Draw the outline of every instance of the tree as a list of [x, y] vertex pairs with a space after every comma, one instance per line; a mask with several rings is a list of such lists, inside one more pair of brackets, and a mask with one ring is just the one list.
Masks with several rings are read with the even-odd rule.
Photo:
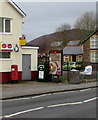
[[56, 32], [61, 32], [62, 31], [71, 29], [71, 28], [70, 24], [66, 23], [64, 24], [63, 24], [56, 29]]
[[66, 23], [62, 24], [61, 23], [61, 27], [60, 25], [56, 30], [56, 33], [54, 37], [52, 42], [51, 43], [51, 49], [60, 49], [67, 44], [68, 40], [67, 39], [67, 31], [71, 29], [71, 28], [70, 24]]
[[92, 12], [88, 12], [84, 13], [81, 17], [80, 15], [80, 18], [77, 19], [74, 25], [75, 30], [76, 29], [80, 29], [91, 30], [95, 30], [96, 28], [96, 17], [95, 12], [91, 11]]
[[68, 38], [68, 31], [71, 31], [69, 30], [63, 30], [65, 31], [55, 32], [51, 39], [50, 45], [49, 49], [52, 50], [59, 50], [64, 48], [67, 44], [69, 39]]

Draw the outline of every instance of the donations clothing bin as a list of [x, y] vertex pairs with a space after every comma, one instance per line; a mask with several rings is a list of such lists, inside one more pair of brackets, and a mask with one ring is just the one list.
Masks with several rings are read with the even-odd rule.
[[16, 65], [11, 65], [11, 79], [12, 83], [14, 83], [18, 82], [18, 66]]
[[52, 80], [51, 81], [51, 76], [49, 74], [49, 64], [47, 63], [39, 63], [38, 68], [38, 81], [41, 82], [51, 82]]

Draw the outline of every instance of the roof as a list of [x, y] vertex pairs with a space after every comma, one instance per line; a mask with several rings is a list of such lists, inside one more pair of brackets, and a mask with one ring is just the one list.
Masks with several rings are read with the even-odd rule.
[[66, 46], [63, 50], [63, 54], [68, 55], [74, 55], [83, 54], [82, 51], [82, 46]]
[[82, 44], [86, 41], [93, 35], [97, 32], [98, 32], [98, 27], [97, 29], [87, 36], [84, 40], [79, 43]]
[[31, 46], [23, 46], [20, 48], [27, 49], [39, 49], [39, 47]]
[[79, 45], [79, 44], [81, 40], [77, 40], [73, 41], [69, 41], [67, 45]]
[[52, 42], [50, 46], [54, 46], [52, 47], [56, 46], [60, 46], [63, 42], [61, 41], [57, 41], [59, 42]]
[[20, 14], [24, 17], [27, 15], [17, 6], [19, 5], [15, 5], [17, 4], [11, 0], [8, 0], [8, 1]]

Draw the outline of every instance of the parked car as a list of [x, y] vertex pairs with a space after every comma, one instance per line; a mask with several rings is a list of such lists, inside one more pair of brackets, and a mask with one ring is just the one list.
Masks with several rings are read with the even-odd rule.
[[73, 70], [71, 69], [81, 70], [82, 66], [81, 62], [64, 62], [63, 65], [63, 70]]

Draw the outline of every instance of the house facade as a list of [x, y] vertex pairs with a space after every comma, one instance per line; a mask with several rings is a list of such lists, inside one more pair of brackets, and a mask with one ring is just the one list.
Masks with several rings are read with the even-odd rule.
[[[26, 41], [24, 37], [22, 37], [22, 27], [23, 19], [26, 15], [15, 3], [10, 0], [2, 0], [2, 2], [0, 2], [0, 37], [0, 72], [0, 82], [10, 82], [11, 80], [11, 66], [13, 65], [17, 65], [18, 67], [18, 80], [32, 80], [36, 79], [37, 73], [38, 55], [38, 49], [40, 48], [31, 46], [26, 46]], [[20, 40], [24, 40], [22, 41], [20, 43]]]
[[67, 45], [63, 50], [63, 62], [82, 62], [82, 58], [83, 52], [81, 44], [80, 46], [78, 45], [80, 42], [80, 40], [75, 40], [77, 41], [69, 41]]
[[97, 71], [96, 70], [98, 71], [98, 30], [97, 30], [95, 31], [91, 34], [84, 40], [81, 42], [81, 44], [83, 48], [83, 64], [86, 65], [92, 65], [93, 66], [93, 70]]

